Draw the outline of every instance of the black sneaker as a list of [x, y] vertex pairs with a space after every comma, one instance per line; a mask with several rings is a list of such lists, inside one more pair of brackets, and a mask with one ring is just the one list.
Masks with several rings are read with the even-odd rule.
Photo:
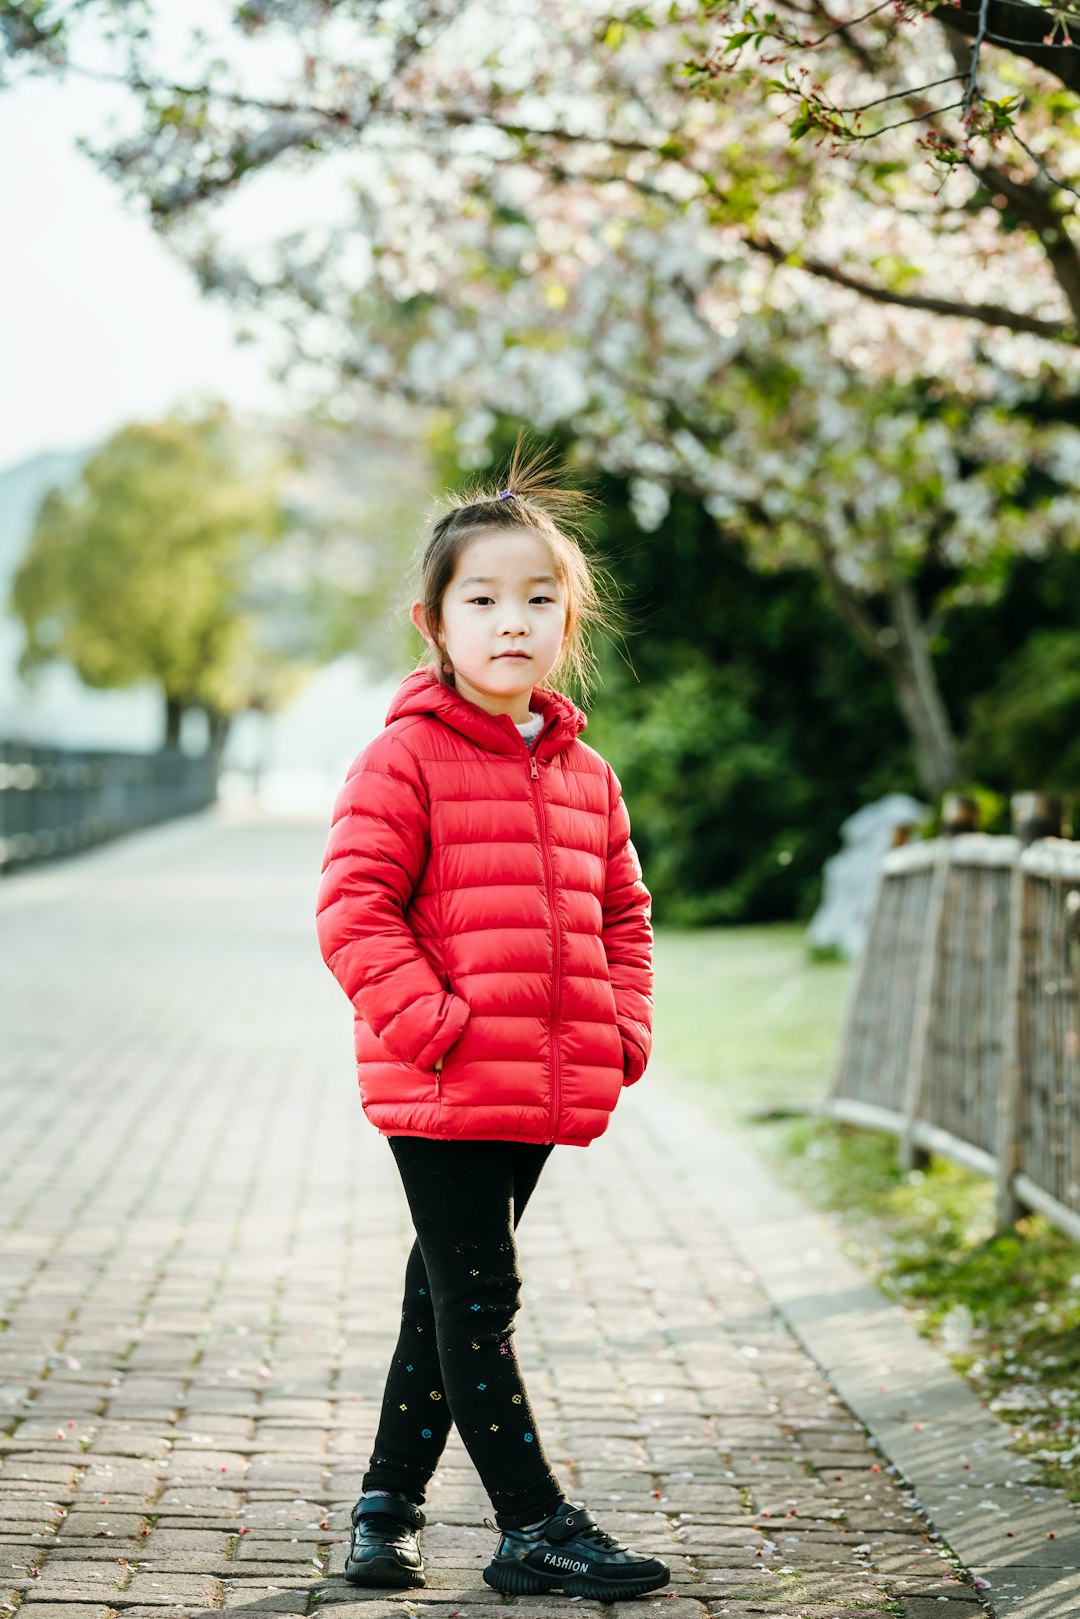
[[420, 1508], [403, 1496], [362, 1496], [351, 1511], [352, 1537], [343, 1575], [350, 1584], [389, 1587], [414, 1587], [426, 1585], [422, 1556], [416, 1538], [417, 1532], [424, 1527], [426, 1520]]
[[483, 1580], [496, 1590], [513, 1595], [535, 1594], [558, 1589], [569, 1595], [608, 1602], [643, 1595], [670, 1582], [670, 1571], [662, 1561], [631, 1552], [598, 1527], [588, 1510], [566, 1501], [556, 1512], [534, 1531], [505, 1530], [491, 1563], [483, 1572]]

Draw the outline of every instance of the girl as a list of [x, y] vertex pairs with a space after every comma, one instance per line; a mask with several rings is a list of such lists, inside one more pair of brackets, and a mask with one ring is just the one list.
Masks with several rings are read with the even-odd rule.
[[641, 1078], [651, 1049], [651, 910], [615, 774], [579, 737], [586, 717], [545, 680], [566, 667], [588, 674], [583, 628], [602, 619], [599, 597], [581, 546], [560, 516], [583, 503], [535, 461], [525, 464], [518, 443], [505, 487], [457, 500], [435, 524], [423, 554], [420, 591], [410, 616], [429, 647], [429, 661], [404, 679], [390, 707], [385, 730], [354, 760], [334, 809], [316, 912], [323, 957], [355, 1007], [355, 1048], [364, 1113], [389, 1141], [417, 1233], [406, 1268], [400, 1333], [388, 1374], [377, 1436], [356, 1507], [345, 1579], [360, 1585], [422, 1586], [421, 1505], [453, 1420], [490, 1497], [501, 1537], [483, 1579], [498, 1591], [522, 1594], [554, 1590], [605, 1601], [652, 1592], [671, 1578], [663, 1562], [625, 1549], [566, 1497], [543, 1449], [512, 1342], [521, 1281], [513, 1232], [554, 1144], [584, 1146], [604, 1131], [623, 1087]]

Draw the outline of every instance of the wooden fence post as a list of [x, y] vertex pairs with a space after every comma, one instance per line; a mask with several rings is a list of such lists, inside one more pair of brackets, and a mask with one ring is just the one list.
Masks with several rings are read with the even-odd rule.
[[951, 845], [948, 838], [941, 837], [937, 844], [915, 989], [915, 1000], [904, 1097], [904, 1124], [898, 1147], [898, 1157], [901, 1168], [907, 1171], [925, 1166], [929, 1161], [930, 1153], [915, 1140], [915, 1129], [920, 1119], [927, 1068], [927, 1060], [942, 922], [951, 868]]
[[883, 865], [879, 865], [876, 885], [870, 906], [863, 946], [847, 996], [843, 1012], [841, 1035], [834, 1057], [829, 1094], [838, 1094], [842, 1092], [843, 1077], [850, 1046], [853, 1025], [870, 971], [872, 951], [876, 941], [876, 931], [883, 906], [885, 887], [887, 880]]
[[1000, 1232], [1014, 1224], [1025, 1210], [1015, 1191], [1014, 1178], [1021, 1166], [1022, 1107], [1024, 1083], [1021, 1040], [1023, 947], [1026, 933], [1026, 903], [1027, 886], [1021, 858], [1023, 847], [1018, 847], [1010, 881], [1008, 950], [1001, 1038], [1001, 1065], [998, 1096], [996, 1160], [996, 1229]]

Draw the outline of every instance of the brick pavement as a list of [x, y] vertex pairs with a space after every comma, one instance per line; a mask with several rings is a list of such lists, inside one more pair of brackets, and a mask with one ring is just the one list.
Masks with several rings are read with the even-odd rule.
[[[4, 935], [2, 1089], [4, 1171], [0, 1194], [0, 1616], [24, 1610], [30, 1619], [144, 1619], [228, 1610], [333, 1615], [362, 1603], [365, 1617], [600, 1611], [565, 1597], [500, 1599], [479, 1578], [495, 1539], [482, 1525], [491, 1508], [454, 1433], [428, 1498], [428, 1586], [414, 1593], [359, 1592], [342, 1580], [349, 1517], [373, 1437], [383, 1376], [398, 1324], [400, 1278], [411, 1229], [387, 1145], [364, 1120], [354, 1091], [348, 1006], [318, 956], [311, 914], [324, 827], [300, 822], [238, 822], [207, 816], [8, 881], [0, 891]], [[680, 1171], [686, 1137], [665, 1126], [673, 1088], [655, 1064], [597, 1144], [555, 1152], [520, 1229], [526, 1292], [517, 1341], [549, 1455], [572, 1496], [586, 1501], [607, 1528], [671, 1563], [671, 1590], [639, 1601], [673, 1619], [760, 1614], [822, 1619], [862, 1612], [975, 1619], [979, 1593], [959, 1580], [906, 1490], [777, 1313], [698, 1180]], [[714, 1170], [724, 1177], [723, 1138], [716, 1136]], [[696, 1143], [713, 1150], [703, 1119]]]

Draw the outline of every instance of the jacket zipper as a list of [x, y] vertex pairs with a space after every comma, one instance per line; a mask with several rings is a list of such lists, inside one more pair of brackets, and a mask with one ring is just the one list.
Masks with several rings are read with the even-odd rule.
[[549, 1036], [551, 1055], [551, 1102], [549, 1128], [550, 1139], [555, 1140], [560, 1101], [559, 1086], [559, 1055], [556, 1034], [556, 1016], [560, 991], [560, 940], [557, 914], [555, 905], [554, 878], [547, 835], [547, 827], [539, 780], [539, 771], [535, 755], [530, 751], [529, 757], [531, 782], [541, 840], [550, 915], [552, 920], [553, 964], [552, 992], [549, 1016]]

